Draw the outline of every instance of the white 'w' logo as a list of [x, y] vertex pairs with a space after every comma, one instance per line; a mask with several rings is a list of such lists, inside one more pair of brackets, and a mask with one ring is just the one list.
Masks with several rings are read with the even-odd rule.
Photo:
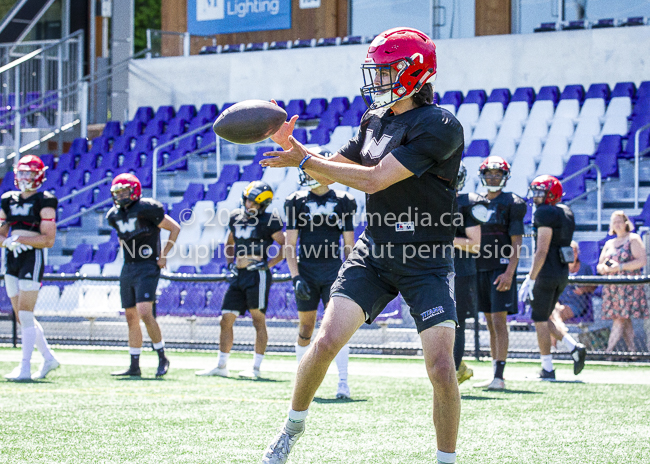
[[314, 202], [309, 202], [305, 204], [309, 209], [311, 218], [318, 215], [329, 216], [333, 214], [337, 203], [328, 201], [323, 205], [319, 205]]
[[369, 129], [366, 131], [366, 135], [363, 147], [361, 153], [366, 154], [371, 157], [369, 158], [376, 159], [381, 158], [388, 144], [393, 137], [385, 134], [381, 136], [380, 140], [378, 142], [373, 136], [373, 131]]
[[249, 239], [251, 236], [255, 228], [254, 226], [246, 226], [244, 227], [240, 226], [236, 226], [235, 229], [235, 236], [236, 238], [245, 239]]
[[20, 206], [13, 204], [11, 205], [10, 206], [11, 212], [13, 216], [28, 216], [31, 212], [32, 208], [32, 204], [25, 204], [21, 206]]
[[133, 218], [129, 218], [127, 222], [125, 222], [121, 220], [117, 220], [116, 223], [121, 233], [132, 232], [134, 232], [136, 228], [137, 218], [137, 217]]

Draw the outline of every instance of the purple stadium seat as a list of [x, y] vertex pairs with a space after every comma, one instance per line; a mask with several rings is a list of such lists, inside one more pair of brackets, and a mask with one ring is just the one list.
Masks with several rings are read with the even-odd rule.
[[136, 141], [136, 137], [131, 135], [123, 135], [114, 140], [113, 145], [111, 152], [116, 154], [119, 153], [126, 153], [131, 151], [132, 144], [135, 145]]
[[227, 109], [235, 104], [237, 102], [226, 102], [228, 103], [224, 103], [220, 110], [220, 113], [222, 113]]
[[230, 53], [236, 53], [241, 52], [242, 48], [242, 44], [227, 44], [222, 47], [221, 52], [221, 53], [225, 54]]
[[77, 155], [88, 152], [88, 140], [84, 138], [77, 138], [73, 140], [69, 152], [70, 153], [74, 155]]
[[223, 266], [216, 262], [211, 261], [207, 264], [201, 267], [201, 273], [204, 274], [220, 274]]
[[596, 154], [609, 154], [620, 155], [622, 148], [622, 139], [620, 135], [604, 135], [601, 140], [596, 151]]
[[493, 89], [487, 101], [489, 103], [498, 102], [502, 103], [505, 109], [510, 101], [511, 95], [510, 90], [506, 88], [502, 88], [500, 89]]
[[105, 126], [103, 130], [102, 135], [108, 139], [114, 139], [119, 136], [120, 136], [121, 132], [121, 125], [119, 121], [108, 121]]
[[150, 121], [154, 117], [154, 113], [152, 108], [150, 107], [139, 107], [136, 111], [136, 113], [133, 119], [136, 120], [140, 121], [145, 124]]
[[604, 83], [599, 84], [592, 84], [589, 88], [585, 96], [585, 99], [594, 98], [601, 98], [608, 102], [610, 94], [610, 88], [608, 84]]
[[153, 118], [154, 120], [158, 120], [168, 122], [175, 117], [175, 111], [173, 106], [164, 105], [159, 107], [155, 114]]
[[579, 244], [580, 261], [587, 265], [596, 265], [599, 260], [601, 247], [598, 241], [580, 241]]
[[330, 138], [330, 129], [326, 128], [319, 127], [312, 130], [309, 135], [309, 144], [316, 144], [321, 146], [329, 144]]
[[114, 169], [118, 167], [118, 154], [124, 152], [117, 152], [114, 151], [103, 154], [101, 161], [96, 169], [106, 172], [105, 171], [109, 169]]
[[366, 223], [361, 223], [355, 227], [354, 234], [355, 241], [357, 240], [364, 231], [367, 225]]
[[221, 172], [218, 178], [218, 182], [223, 182], [229, 185], [238, 180], [239, 180], [240, 176], [239, 165], [235, 164], [226, 164], [222, 166]]
[[571, 99], [578, 100], [582, 103], [584, 99], [584, 95], [585, 93], [583, 85], [567, 85], [562, 92], [560, 96], [560, 100]]
[[470, 144], [465, 153], [465, 156], [470, 157], [474, 156], [477, 157], [486, 158], [489, 156], [490, 148], [489, 142], [486, 140], [473, 140]]
[[447, 91], [443, 96], [441, 102], [440, 100], [440, 105], [454, 105], [457, 111], [459, 106], [463, 103], [463, 96], [462, 92], [458, 91]]
[[92, 258], [93, 252], [92, 245], [84, 243], [78, 245], [73, 253], [72, 258], [70, 262], [63, 265], [59, 268], [59, 272], [69, 273], [73, 273], [77, 271], [83, 264], [92, 262]]
[[188, 203], [193, 204], [198, 201], [203, 200], [204, 194], [204, 188], [203, 184], [197, 183], [190, 183], [187, 188], [185, 192], [183, 197], [183, 201], [187, 201]]
[[208, 152], [212, 153], [216, 152], [216, 134], [211, 130], [202, 133], [201, 138], [199, 145], [199, 150], [203, 150], [202, 154], [208, 153]]
[[98, 248], [94, 255], [93, 259], [93, 263], [99, 264], [103, 266], [104, 264], [112, 262], [115, 260], [118, 253], [119, 248], [119, 244], [109, 240], [109, 241], [98, 245]]
[[209, 292], [210, 290], [211, 294], [209, 301], [202, 310], [196, 312], [196, 315], [202, 317], [217, 317], [221, 315], [221, 308], [224, 296], [229, 285], [225, 282], [218, 282], [210, 287]]
[[607, 18], [603, 19], [600, 19], [591, 25], [592, 30], [593, 29], [608, 28], [614, 27], [616, 26], [616, 22], [614, 18]]
[[180, 293], [184, 288], [181, 282], [172, 281], [168, 286], [163, 288], [160, 296], [156, 304], [156, 315], [158, 316], [169, 315], [171, 311], [176, 310], [180, 307], [181, 298]]
[[7, 291], [1, 291], [0, 294], [0, 313], [8, 314], [12, 314], [13, 308], [11, 302], [6, 292]]
[[133, 154], [137, 155], [142, 154], [151, 155], [153, 151], [152, 136], [143, 135], [137, 138], [135, 145], [132, 151]]
[[254, 163], [244, 166], [241, 178], [238, 180], [243, 181], [249, 181], [249, 182], [253, 181], [260, 180], [263, 174], [263, 170], [262, 166], [258, 163]]
[[145, 167], [134, 169], [134, 173], [138, 178], [141, 182], [142, 188], [152, 188], [152, 172], [151, 168]]
[[173, 136], [177, 136], [184, 133], [187, 125], [187, 121], [183, 119], [177, 117], [169, 121], [165, 131], [165, 135], [173, 134]]
[[629, 17], [620, 24], [620, 26], [641, 26], [646, 25], [646, 21], [645, 17], [641, 16], [639, 17]]
[[275, 146], [262, 146], [257, 148], [255, 157], [253, 158], [252, 163], [259, 163], [263, 158], [264, 160], [264, 153], [274, 151]]
[[[635, 134], [640, 128], [650, 123], [650, 113], [644, 115], [640, 115], [632, 120], [628, 134], [628, 141], [625, 150], [622, 155], [625, 158], [633, 158], [635, 153]], [[642, 157], [645, 155], [650, 147], [650, 129], [647, 128], [639, 133], [639, 151]]]
[[194, 105], [182, 105], [179, 110], [176, 114], [175, 119], [183, 119], [187, 121], [191, 121], [196, 115], [197, 111]]
[[93, 184], [107, 177], [106, 174], [107, 169], [102, 169], [98, 168], [90, 171], [86, 171], [89, 173], [88, 179], [85, 181], [84, 185], [88, 185]]
[[337, 44], [337, 38], [335, 37], [331, 37], [329, 38], [319, 38], [316, 43], [315, 47], [332, 46], [336, 46]]
[[527, 101], [530, 109], [535, 100], [536, 96], [534, 89], [531, 87], [522, 87], [516, 89], [512, 97], [511, 102], [518, 101]]
[[331, 131], [339, 125], [340, 115], [336, 112], [331, 112], [328, 110], [322, 114], [319, 122], [318, 129], [326, 129]]
[[293, 137], [298, 141], [303, 144], [307, 144], [307, 133], [305, 129], [303, 128], [295, 128], [293, 133]]
[[48, 169], [49, 170], [54, 169], [54, 155], [52, 154], [44, 154], [39, 156], [41, 160]]
[[64, 185], [68, 190], [75, 188], [79, 188], [83, 185], [84, 171], [80, 170], [73, 170], [68, 173], [68, 177]]
[[223, 182], [217, 182], [209, 185], [207, 193], [205, 195], [204, 199], [207, 200], [213, 201], [215, 204], [226, 199], [228, 194], [228, 185], [225, 181]]
[[478, 90], [470, 90], [467, 94], [463, 102], [464, 104], [469, 103], [478, 104], [481, 110], [487, 99], [487, 95], [485, 90], [480, 89]]
[[265, 42], [256, 42], [254, 43], [248, 43], [245, 48], [244, 50], [245, 52], [256, 51], [260, 51], [264, 50]]
[[[585, 173], [584, 173], [574, 178], [562, 183], [564, 192], [563, 201], [567, 201], [577, 197], [586, 191], [585, 180]], [[564, 171], [561, 176], [557, 176], [560, 180], [565, 178], [578, 171], [588, 166], [590, 160], [589, 155], [572, 155], [565, 165]]]
[[363, 113], [368, 109], [368, 106], [362, 96], [358, 95], [353, 100], [350, 105], [350, 109], [354, 109]]
[[331, 99], [331, 100], [328, 106], [327, 111], [333, 111], [341, 115], [350, 108], [350, 103], [348, 97], [335, 97]]
[[124, 137], [129, 137], [135, 138], [141, 135], [144, 129], [145, 125], [142, 121], [136, 120], [135, 119], [126, 123], [125, 124], [123, 134]]
[[544, 22], [546, 23], [541, 23], [538, 27], [534, 28], [534, 32], [536, 33], [541, 32], [549, 32], [556, 31], [557, 29], [557, 24], [554, 22]]
[[402, 299], [401, 295], [399, 295], [388, 303], [384, 309], [377, 317], [375, 320], [375, 323], [384, 322], [395, 322], [402, 321], [402, 312], [401, 307]]
[[619, 97], [627, 97], [634, 98], [636, 94], [636, 86], [634, 82], [620, 82], [615, 85], [610, 98]]
[[569, 21], [568, 24], [562, 26], [562, 30], [582, 30], [587, 29], [588, 25], [589, 25], [589, 21], [581, 20], [572, 20], [574, 21]]
[[301, 117], [305, 111], [306, 105], [305, 101], [301, 99], [294, 99], [290, 100], [285, 109], [287, 113], [287, 120], [289, 120], [292, 116], [297, 115]]
[[[14, 174], [12, 170], [8, 171], [7, 171], [0, 184], [0, 192], [3, 193], [10, 191], [15, 189], [14, 182]], [[52, 176], [52, 173], [47, 174]]]
[[180, 202], [176, 203], [171, 206], [171, 211], [167, 213], [173, 219], [179, 223], [183, 223], [180, 219], [180, 215], [183, 210], [186, 210], [192, 208], [188, 201], [183, 200]]
[[[604, 153], [596, 153], [594, 157], [594, 162], [599, 167], [601, 171], [601, 175], [603, 179], [615, 177], [619, 177], [618, 158], [616, 154]], [[587, 179], [596, 179], [596, 174], [594, 171], [593, 174], [588, 172]]]
[[196, 268], [193, 266], [186, 265], [184, 266], [180, 266], [176, 271], [176, 273], [185, 274], [195, 274], [196, 272]]
[[144, 130], [143, 135], [150, 137], [159, 137], [163, 132], [164, 127], [165, 123], [161, 120], [155, 120], [155, 119], [148, 122]]
[[[201, 107], [195, 117], [191, 121], [188, 127], [187, 131], [189, 132], [197, 129], [209, 123], [213, 123], [216, 119], [218, 112], [217, 105], [213, 104], [205, 104], [201, 106]], [[203, 134], [209, 130], [209, 128], [204, 131], [200, 133]]]
[[532, 209], [531, 205], [527, 202], [527, 210], [523, 220], [524, 224], [529, 225], [527, 224], [532, 224], [533, 215], [532, 214]]
[[322, 114], [328, 107], [328, 101], [324, 98], [313, 98], [306, 107], [303, 113], [303, 119], [314, 119], [319, 118]]
[[363, 43], [363, 39], [362, 36], [344, 36], [341, 41], [341, 45], [344, 45], [359, 44]]
[[352, 108], [344, 112], [339, 122], [339, 126], [350, 126], [354, 127], [359, 125], [364, 112], [362, 112]]
[[199, 311], [203, 310], [206, 305], [206, 294], [207, 286], [203, 284], [196, 284], [191, 286], [185, 299], [184, 306], [183, 304], [184, 309], [192, 315]]
[[97, 166], [97, 158], [98, 152], [90, 152], [80, 155], [78, 166], [77, 164], [76, 169], [78, 170], [85, 171], [94, 170]]
[[558, 86], [543, 86], [540, 90], [537, 96], [537, 100], [540, 100], [544, 101], [548, 100], [553, 101], [556, 107], [559, 100], [559, 94], [560, 94]]
[[636, 227], [646, 225], [650, 225], [650, 195], [646, 200], [643, 206], [642, 210], [640, 214], [636, 216], [630, 216], [630, 219]]

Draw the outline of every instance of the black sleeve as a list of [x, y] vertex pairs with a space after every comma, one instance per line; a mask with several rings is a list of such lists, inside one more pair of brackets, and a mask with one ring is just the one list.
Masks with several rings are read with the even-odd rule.
[[510, 220], [508, 232], [509, 236], [524, 235], [524, 218], [527, 212], [527, 204], [519, 197], [513, 194], [514, 200], [510, 207], [510, 213], [509, 220]]
[[465, 222], [463, 224], [465, 229], [476, 226], [480, 225], [480, 223], [474, 219], [471, 213], [471, 209], [475, 204], [470, 204], [463, 207], [461, 211], [463, 221]]
[[269, 217], [268, 222], [266, 226], [269, 236], [271, 236], [277, 232], [282, 230], [284, 226], [283, 222], [281, 218], [277, 213], [278, 212], [273, 212]]
[[48, 192], [44, 192], [43, 198], [41, 204], [41, 209], [46, 208], [53, 208], [56, 212], [56, 210], [58, 206], [58, 200], [55, 196]]
[[553, 208], [544, 205], [537, 208], [535, 212], [534, 219], [534, 224], [536, 228], [542, 227], [546, 227], [553, 228], [555, 225], [557, 217]]
[[354, 231], [354, 216], [356, 212], [357, 208], [356, 201], [351, 195], [347, 194], [344, 197], [344, 205], [343, 212], [344, 216], [343, 220], [342, 229], [344, 231]]
[[10, 216], [9, 205], [10, 198], [9, 195], [3, 195], [0, 201], [0, 205], [5, 214], [6, 218]]
[[287, 220], [286, 225], [286, 230], [294, 230], [298, 229], [297, 221], [297, 217], [299, 213], [298, 208], [298, 202], [295, 195], [293, 194], [286, 198], [285, 205], [285, 211]]
[[148, 207], [144, 210], [146, 219], [150, 221], [157, 226], [162, 222], [165, 216], [164, 206], [159, 202], [155, 200], [149, 200]]
[[337, 151], [347, 159], [361, 165], [361, 153], [363, 137], [361, 132], [363, 125], [361, 125], [355, 137], [349, 140], [347, 144]]

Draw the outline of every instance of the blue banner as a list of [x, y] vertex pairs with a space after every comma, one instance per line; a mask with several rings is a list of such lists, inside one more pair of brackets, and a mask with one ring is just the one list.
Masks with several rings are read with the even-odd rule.
[[291, 29], [291, 0], [188, 0], [188, 32], [193, 35], [207, 35], [281, 29]]

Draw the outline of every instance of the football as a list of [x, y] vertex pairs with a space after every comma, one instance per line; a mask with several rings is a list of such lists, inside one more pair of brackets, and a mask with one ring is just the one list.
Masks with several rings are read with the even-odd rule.
[[276, 132], [288, 118], [285, 110], [271, 102], [260, 100], [245, 100], [228, 108], [220, 114], [213, 125], [213, 129], [216, 135], [235, 144], [250, 144], [260, 142], [268, 138]]

